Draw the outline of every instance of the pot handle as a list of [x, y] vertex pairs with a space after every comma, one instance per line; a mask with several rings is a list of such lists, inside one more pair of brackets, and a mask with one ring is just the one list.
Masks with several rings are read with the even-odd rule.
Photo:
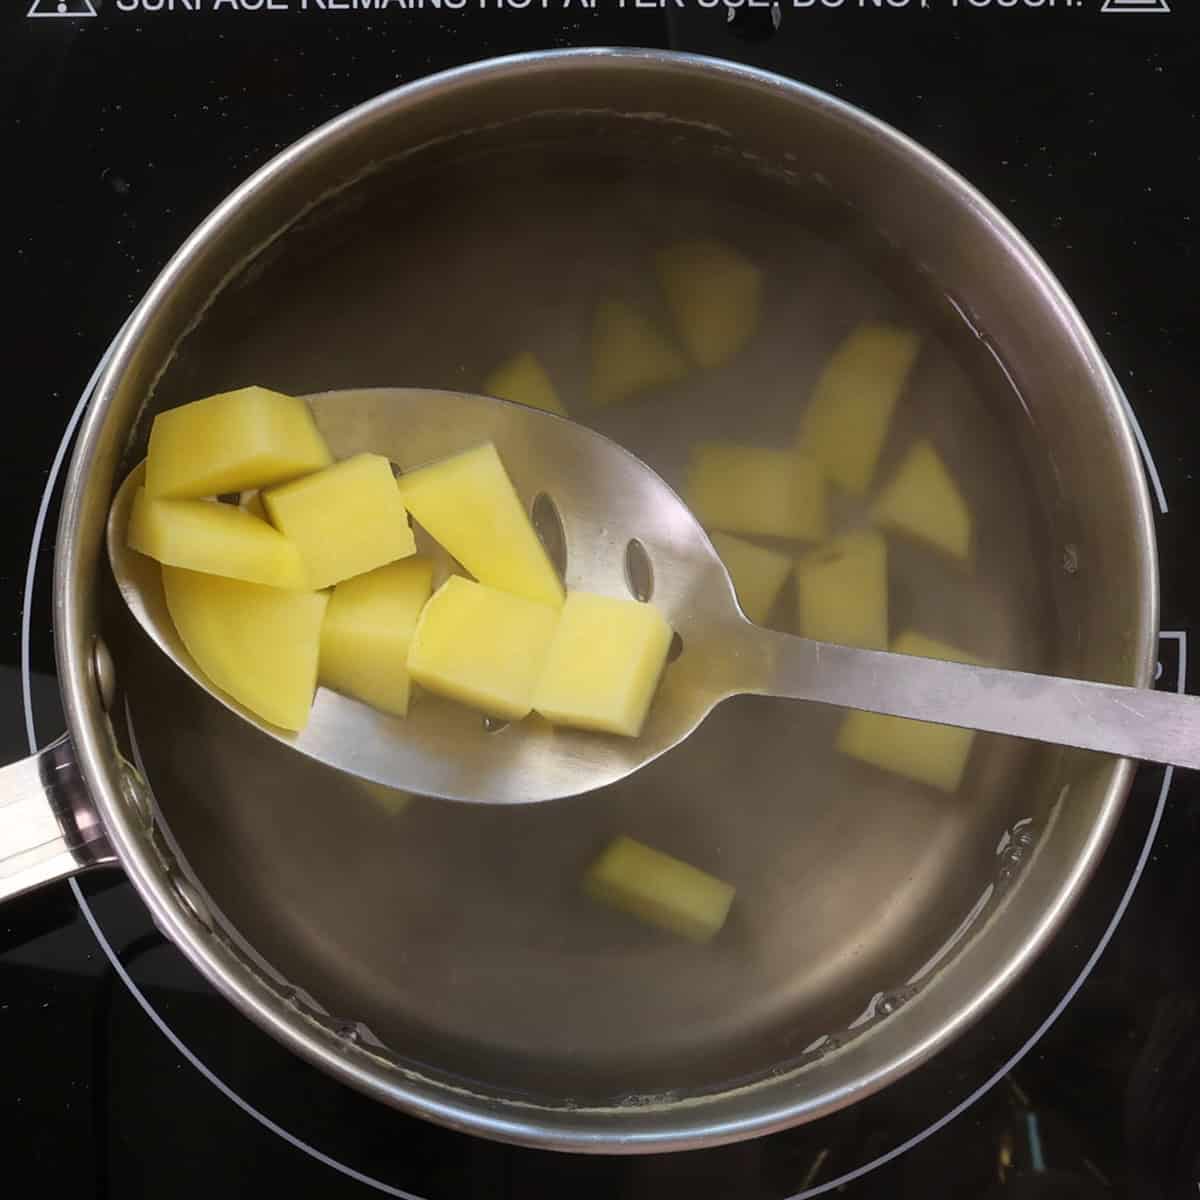
[[0, 903], [43, 884], [64, 879], [92, 867], [118, 864], [78, 768], [75, 749], [68, 733], [34, 755], [0, 769]]

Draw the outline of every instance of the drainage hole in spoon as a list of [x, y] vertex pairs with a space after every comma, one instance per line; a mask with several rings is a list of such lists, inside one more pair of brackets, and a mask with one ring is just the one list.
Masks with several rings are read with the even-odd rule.
[[565, 532], [560, 513], [554, 501], [547, 493], [541, 492], [534, 499], [531, 506], [530, 516], [536, 532], [560, 578], [565, 578], [567, 554]]
[[631, 539], [626, 546], [625, 559], [625, 568], [626, 582], [631, 594], [640, 602], [647, 602], [652, 598], [654, 583], [653, 572], [648, 553], [642, 543], [636, 539]]
[[684, 646], [682, 637], [678, 632], [674, 632], [668, 649], [667, 658], [667, 663], [673, 663], [679, 658], [683, 651]]

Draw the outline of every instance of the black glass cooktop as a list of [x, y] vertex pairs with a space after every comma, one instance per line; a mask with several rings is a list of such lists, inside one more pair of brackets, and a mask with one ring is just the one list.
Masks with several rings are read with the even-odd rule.
[[[0, 85], [8, 139], [5, 397], [0, 473], [7, 518], [0, 526], [0, 749], [12, 760], [59, 734], [48, 589], [60, 455], [89, 377], [124, 317], [180, 240], [248, 172], [321, 121], [386, 88], [465, 61], [521, 50], [587, 44], [665, 46], [720, 55], [783, 72], [859, 104], [912, 135], [978, 184], [1031, 239], [1077, 301], [1126, 389], [1143, 434], [1164, 572], [1160, 687], [1188, 689], [1188, 631], [1200, 627], [1200, 580], [1192, 558], [1200, 340], [1195, 257], [1200, 148], [1200, 44], [1183, 14], [1140, 0], [1063, 0], [760, 4], [508, 3], [363, 5], [344, 0], [19, 0], [0, 19]], [[733, 1147], [684, 1155], [612, 1160], [515, 1150], [435, 1128], [362, 1099], [292, 1057], [217, 998], [155, 929], [133, 890], [116, 871], [26, 896], [0, 910], [0, 1125], [5, 1178], [51, 1196], [252, 1196], [276, 1189], [297, 1196], [534, 1197], [793, 1197], [835, 1192], [855, 1197], [1179, 1197], [1200, 1195], [1200, 966], [1191, 924], [1199, 907], [1200, 787], [1193, 776], [1145, 767], [1099, 874], [1046, 955], [986, 1019], [933, 1062], [866, 1103], [803, 1128]]]

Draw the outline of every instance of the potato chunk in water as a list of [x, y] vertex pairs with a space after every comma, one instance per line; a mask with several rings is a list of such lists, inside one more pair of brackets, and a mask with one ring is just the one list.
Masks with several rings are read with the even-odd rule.
[[702, 367], [712, 370], [732, 360], [749, 341], [758, 326], [762, 292], [762, 270], [736, 250], [715, 238], [676, 242], [660, 251], [655, 258], [658, 277], [679, 336], [693, 360]]
[[799, 444], [815, 456], [830, 480], [855, 496], [864, 496], [871, 485], [895, 407], [921, 346], [917, 335], [907, 330], [875, 323], [861, 325], [844, 340], [824, 367], [802, 421]]
[[591, 350], [591, 395], [594, 405], [605, 406], [620, 403], [645, 390], [677, 382], [688, 374], [688, 364], [683, 355], [648, 315], [621, 301], [601, 302], [594, 317]]
[[500, 364], [484, 379], [483, 390], [485, 394], [565, 416], [566, 411], [546, 370], [538, 358], [530, 352], [522, 352]]
[[797, 590], [797, 633], [817, 640], [870, 649], [885, 649], [889, 640], [886, 547], [884, 539], [878, 532], [867, 530], [845, 534], [799, 560], [796, 566]]
[[906, 535], [943, 551], [954, 558], [965, 560], [971, 556], [972, 521], [969, 509], [945, 463], [928, 441], [921, 441], [914, 446], [875, 502], [872, 510], [874, 519], [883, 528]]
[[[836, 742], [838, 751], [880, 769], [953, 794], [960, 785], [975, 737], [972, 730], [854, 710], [843, 721]], [[890, 648], [896, 653], [968, 663], [978, 663], [977, 659], [958, 648], [911, 631], [900, 635]]]
[[699, 521], [708, 529], [815, 541], [824, 538], [826, 530], [825, 484], [815, 460], [801, 451], [772, 449], [721, 442], [701, 442], [692, 447], [684, 493], [684, 497]]
[[616, 839], [589, 868], [584, 879], [584, 890], [594, 899], [625, 912], [647, 923], [696, 942], [709, 942], [723, 927], [735, 895], [735, 887], [691, 865], [625, 836]]
[[757, 624], [765, 623], [792, 569], [792, 561], [787, 555], [758, 545], [731, 534], [715, 531], [711, 536], [711, 540], [728, 571], [734, 585], [739, 602], [746, 616]]

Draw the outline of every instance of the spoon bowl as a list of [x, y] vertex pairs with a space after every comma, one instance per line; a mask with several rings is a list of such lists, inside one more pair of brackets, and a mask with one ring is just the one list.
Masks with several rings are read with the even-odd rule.
[[[675, 649], [637, 739], [553, 727], [538, 717], [501, 725], [454, 703], [423, 693], [405, 718], [391, 717], [323, 687], [318, 688], [308, 723], [300, 733], [286, 732], [262, 720], [212, 685], [182, 645], [167, 611], [158, 564], [126, 547], [128, 512], [145, 465], [130, 472], [111, 507], [107, 530], [108, 557], [121, 595], [140, 626], [198, 685], [266, 734], [331, 767], [383, 785], [452, 800], [493, 804], [533, 803], [584, 793], [614, 783], [652, 762], [689, 736], [717, 704], [737, 694], [773, 695], [1004, 734], [1182, 766], [1200, 767], [1200, 699], [1167, 693], [834, 645], [763, 629], [745, 619], [731, 580], [707, 535], [680, 497], [653, 470], [609, 438], [561, 417], [511, 402], [456, 392], [406, 388], [330, 391], [306, 397], [336, 459], [367, 450], [387, 456], [402, 473], [491, 440], [569, 588], [653, 602], [676, 632]], [[453, 566], [442, 557], [441, 575]]]
[[[145, 469], [141, 464], [125, 479], [110, 512], [106, 536], [110, 564], [124, 601], [145, 632], [200, 686], [263, 732], [330, 766], [381, 784], [447, 799], [499, 804], [532, 803], [593, 790], [621, 779], [673, 747], [695, 729], [718, 701], [734, 693], [740, 627], [751, 628], [738, 609], [729, 577], [703, 531], [679, 498], [657, 474], [608, 438], [562, 418], [510, 402], [453, 392], [418, 389], [374, 389], [320, 393], [307, 397], [319, 428], [337, 459], [366, 450], [385, 455], [403, 472], [487, 441], [493, 441], [527, 510], [535, 509], [551, 548], [568, 586], [627, 599], [644, 588], [682, 641], [682, 651], [666, 671], [640, 737], [633, 739], [553, 727], [538, 718], [503, 726], [457, 704], [423, 692], [405, 718], [389, 716], [324, 687], [318, 688], [307, 726], [293, 734], [265, 722], [212, 685], [182, 644], [167, 611], [158, 565], [125, 545], [129, 508]], [[731, 687], [720, 688], [722, 670]]]

